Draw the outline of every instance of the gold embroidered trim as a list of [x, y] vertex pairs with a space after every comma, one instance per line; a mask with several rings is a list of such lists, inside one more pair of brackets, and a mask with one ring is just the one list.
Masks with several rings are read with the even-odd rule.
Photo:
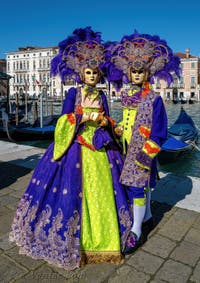
[[105, 262], [117, 264], [123, 263], [123, 255], [118, 251], [106, 251], [102, 252], [98, 251], [81, 251], [81, 266], [88, 264], [96, 263], [100, 263]]

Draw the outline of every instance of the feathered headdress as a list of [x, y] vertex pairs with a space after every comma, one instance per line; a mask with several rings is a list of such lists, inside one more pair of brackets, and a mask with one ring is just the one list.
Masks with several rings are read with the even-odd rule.
[[104, 47], [101, 41], [101, 35], [99, 32], [95, 32], [89, 27], [85, 27], [87, 28], [82, 28], [74, 30], [73, 34], [63, 41], [59, 43], [59, 51], [58, 55], [53, 58], [51, 62], [51, 75], [54, 76], [59, 75], [63, 83], [67, 77], [75, 79], [76, 82], [81, 82], [81, 74], [85, 68], [98, 68], [102, 71], [104, 66], [105, 60], [105, 54]]
[[118, 82], [122, 81], [122, 77], [126, 77], [125, 78], [124, 82], [129, 82], [129, 76], [130, 68], [137, 70], [143, 69], [148, 70], [150, 76], [150, 80], [153, 84], [154, 80], [154, 77], [167, 81], [168, 85], [173, 81], [173, 77], [172, 72], [175, 72], [177, 76], [180, 76], [180, 60], [178, 56], [174, 56], [172, 51], [165, 41], [160, 39], [159, 36], [152, 36], [148, 34], [139, 34], [136, 30], [135, 33], [129, 36], [124, 36], [120, 43], [115, 43], [110, 46], [110, 70], [108, 76], [109, 81], [114, 81]]

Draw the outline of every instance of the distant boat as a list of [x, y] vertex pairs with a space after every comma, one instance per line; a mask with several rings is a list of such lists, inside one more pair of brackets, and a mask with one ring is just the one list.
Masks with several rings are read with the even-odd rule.
[[161, 148], [161, 152], [158, 155], [158, 160], [161, 165], [166, 163], [175, 162], [180, 155], [185, 152], [190, 151], [195, 148], [196, 143], [198, 139], [198, 131], [191, 117], [187, 114], [183, 108], [181, 108], [180, 114], [175, 122], [168, 130], [168, 138]]
[[197, 102], [195, 100], [190, 98], [188, 101], [189, 104], [193, 104]]
[[121, 97], [117, 96], [114, 96], [110, 98], [110, 102], [120, 102], [121, 101]]
[[186, 104], [187, 102], [187, 100], [185, 99], [181, 99], [181, 104]]
[[42, 128], [39, 124], [39, 122], [37, 119], [36, 122], [32, 125], [28, 125], [16, 126], [15, 129], [14, 133], [12, 135], [13, 139], [18, 140], [28, 140], [47, 139], [53, 139], [54, 135], [55, 128], [57, 121], [60, 116], [61, 115], [54, 115], [50, 116], [44, 117], [43, 118]]
[[176, 99], [174, 99], [171, 101], [175, 104], [178, 104], [180, 102]]

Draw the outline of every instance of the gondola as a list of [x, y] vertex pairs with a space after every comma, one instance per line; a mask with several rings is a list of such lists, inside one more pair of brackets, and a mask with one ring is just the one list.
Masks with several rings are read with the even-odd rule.
[[54, 136], [54, 133], [57, 120], [58, 119], [60, 115], [50, 115], [52, 116], [43, 117], [42, 122], [42, 126], [41, 124], [38, 118], [32, 126], [30, 123], [20, 123], [16, 125], [10, 121], [9, 116], [4, 115], [4, 117], [0, 117], [0, 138], [7, 138], [11, 141], [25, 141], [32, 140], [52, 140]]
[[161, 149], [160, 153], [158, 155], [158, 161], [161, 165], [169, 163], [174, 162], [184, 153], [188, 151], [190, 151], [194, 149], [198, 139], [198, 131], [191, 117], [187, 114], [185, 110], [181, 106], [181, 110], [179, 115], [177, 119], [173, 125], [168, 129], [168, 137], [167, 139], [162, 146]]
[[41, 126], [38, 118], [33, 125], [28, 125], [16, 126], [13, 135], [13, 139], [17, 140], [15, 141], [26, 140], [37, 140], [39, 139], [44, 140], [44, 139], [48, 140], [52, 140], [54, 136], [55, 127], [58, 119], [61, 116], [59, 115], [53, 115], [51, 116], [43, 117], [43, 121]]

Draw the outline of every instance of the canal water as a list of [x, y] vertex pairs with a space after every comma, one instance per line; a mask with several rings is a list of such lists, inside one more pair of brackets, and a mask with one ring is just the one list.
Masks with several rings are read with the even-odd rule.
[[[196, 177], [200, 177], [200, 151], [194, 150], [183, 154], [176, 162], [164, 165], [158, 165], [159, 171], [166, 172], [170, 172], [174, 173], [178, 175], [184, 175]], [[199, 140], [197, 145], [200, 149], [200, 103], [190, 104], [174, 104], [170, 102], [165, 104], [168, 118], [168, 125], [169, 127], [174, 123], [178, 116], [182, 105], [185, 110], [192, 118], [194, 120], [195, 124], [199, 131]], [[118, 122], [122, 119], [122, 111], [121, 107], [120, 102], [110, 103], [110, 108], [111, 116]], [[38, 142], [32, 141], [34, 142], [26, 142], [26, 144], [46, 148], [52, 141], [36, 141]], [[61, 107], [57, 106], [53, 114], [61, 114]]]

